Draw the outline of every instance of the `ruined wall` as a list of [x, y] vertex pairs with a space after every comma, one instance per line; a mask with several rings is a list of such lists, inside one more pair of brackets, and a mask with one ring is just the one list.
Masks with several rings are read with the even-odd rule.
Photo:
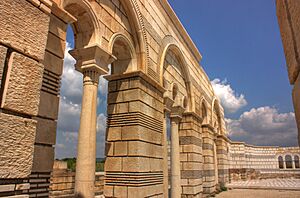
[[299, 156], [300, 151], [299, 147], [284, 147], [258, 146], [248, 145], [242, 142], [231, 142], [229, 148], [229, 172], [231, 180], [244, 179], [254, 179], [268, 177], [281, 177], [285, 175], [287, 176], [298, 175], [300, 174], [300, 168], [296, 166], [289, 168], [279, 167], [279, 161], [278, 157], [282, 156], [284, 160], [286, 155], [291, 155], [294, 165], [296, 160], [295, 156]]
[[278, 21], [285, 55], [288, 73], [289, 78], [291, 85], [294, 85], [292, 94], [295, 112], [298, 129], [298, 139], [300, 145], [300, 19], [299, 21], [300, 15], [300, 2], [292, 0], [277, 0], [276, 3]]

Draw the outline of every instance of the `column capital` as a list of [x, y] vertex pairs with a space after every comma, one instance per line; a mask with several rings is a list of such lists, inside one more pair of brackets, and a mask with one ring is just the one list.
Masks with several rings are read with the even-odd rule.
[[97, 45], [91, 45], [93, 46], [88, 46], [83, 48], [71, 50], [70, 53], [76, 60], [75, 69], [80, 72], [83, 73], [87, 71], [91, 72], [95, 72], [99, 74], [100, 75], [108, 74], [109, 71], [108, 66], [110, 64], [117, 59], [111, 54], [107, 52], [99, 46]]
[[172, 107], [171, 110], [170, 118], [173, 120], [176, 119], [174, 120], [179, 122], [182, 118], [183, 113], [185, 110], [185, 108], [181, 106], [174, 106], [176, 107]]
[[163, 100], [164, 98], [164, 107], [166, 112], [169, 113], [171, 112], [173, 104], [174, 104], [174, 100], [168, 96], [164, 96]]

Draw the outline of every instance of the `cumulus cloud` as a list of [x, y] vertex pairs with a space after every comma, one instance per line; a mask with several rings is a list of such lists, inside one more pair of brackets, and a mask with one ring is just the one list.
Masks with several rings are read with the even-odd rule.
[[226, 119], [228, 133], [231, 139], [237, 141], [242, 141], [246, 142], [250, 144], [259, 145], [289, 146], [297, 146], [297, 131], [295, 119], [295, 116], [293, 112], [285, 113], [279, 113], [277, 109], [273, 107], [265, 106], [266, 107], [253, 108], [249, 111], [245, 112], [236, 120], [230, 119]]
[[227, 82], [226, 80], [222, 81], [219, 79], [215, 79], [212, 81], [211, 82], [216, 95], [218, 96], [224, 108], [225, 112], [232, 113], [236, 112], [238, 110], [243, 107], [247, 105], [247, 102], [243, 94], [239, 94], [235, 93], [235, 92]]

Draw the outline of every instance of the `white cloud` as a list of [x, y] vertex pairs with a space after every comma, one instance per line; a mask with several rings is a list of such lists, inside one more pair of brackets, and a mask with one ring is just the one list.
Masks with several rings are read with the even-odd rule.
[[265, 106], [266, 107], [254, 108], [249, 111], [245, 112], [236, 120], [230, 119], [226, 119], [227, 126], [227, 130], [230, 137], [234, 140], [240, 141], [244, 141], [250, 144], [259, 145], [268, 145], [289, 146], [293, 146], [297, 145], [297, 131], [295, 119], [295, 116], [293, 112], [285, 113], [279, 113], [277, 109], [273, 107]]
[[77, 131], [79, 127], [80, 119], [81, 108], [81, 104], [75, 104], [67, 99], [67, 98], [63, 96], [63, 97], [60, 98], [60, 102], [58, 120], [58, 129], [61, 131]]
[[225, 112], [232, 113], [236, 112], [238, 110], [243, 107], [247, 105], [247, 102], [243, 94], [236, 94], [235, 92], [227, 82], [226, 80], [222, 81], [219, 79], [215, 79], [212, 81], [211, 82], [216, 95], [218, 96], [225, 110]]
[[78, 132], [63, 132], [63, 136], [64, 136], [67, 142], [73, 143], [77, 143], [78, 136]]
[[[56, 156], [60, 158], [76, 156], [78, 133], [80, 123], [80, 119], [82, 96], [83, 84], [82, 80], [83, 78], [81, 73], [76, 71], [74, 65], [75, 61], [72, 57], [68, 52], [71, 48], [70, 43], [67, 43], [67, 48], [66, 46], [62, 80], [62, 85], [60, 95], [60, 101], [58, 121], [57, 133]], [[106, 116], [101, 112], [97, 117], [97, 151], [102, 157], [104, 153], [105, 140], [106, 120]], [[100, 76], [99, 82], [97, 104], [98, 102], [98, 110], [105, 110], [102, 105], [106, 105], [107, 87], [107, 80]]]

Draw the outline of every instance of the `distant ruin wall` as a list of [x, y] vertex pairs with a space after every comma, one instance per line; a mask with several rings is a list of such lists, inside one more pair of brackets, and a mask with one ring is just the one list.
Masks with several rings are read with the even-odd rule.
[[[49, 191], [49, 197], [52, 198], [73, 198], [74, 196], [75, 176], [75, 172], [73, 172], [67, 169], [67, 162], [55, 161], [52, 174], [51, 175]], [[102, 172], [96, 172], [95, 185], [95, 196], [98, 196], [103, 194], [104, 179], [104, 173]]]
[[[300, 172], [299, 161], [300, 151], [299, 147], [280, 147], [262, 146], [258, 146], [248, 145], [242, 142], [231, 142], [229, 149], [229, 172], [230, 180], [241, 180], [260, 179], [267, 178], [296, 177], [300, 177]], [[286, 159], [292, 159], [290, 160], [284, 160]], [[287, 157], [290, 156], [291, 158]]]

